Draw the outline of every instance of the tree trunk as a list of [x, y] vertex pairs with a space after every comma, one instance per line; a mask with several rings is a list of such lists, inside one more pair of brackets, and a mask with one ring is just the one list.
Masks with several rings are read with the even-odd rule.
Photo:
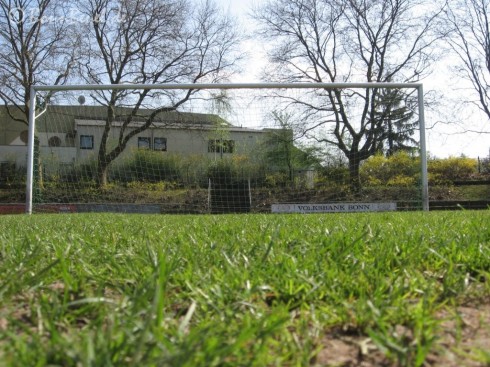
[[353, 156], [349, 157], [349, 180], [351, 189], [354, 193], [358, 193], [359, 192], [361, 188], [360, 173], [360, 162], [359, 158], [357, 154]]
[[[99, 147], [97, 163], [97, 175], [96, 180], [98, 188], [102, 188], [108, 184], [107, 173], [110, 162], [107, 158], [106, 151], [107, 153], [107, 142], [114, 117], [115, 114], [114, 109], [114, 103], [112, 100], [107, 108], [107, 112], [108, 116], [106, 122], [103, 133], [101, 137], [101, 142]], [[114, 99], [114, 91], [113, 94]]]
[[98, 164], [97, 165], [97, 184], [99, 188], [102, 188], [107, 185], [108, 181], [108, 168], [109, 164], [104, 160], [99, 160]]

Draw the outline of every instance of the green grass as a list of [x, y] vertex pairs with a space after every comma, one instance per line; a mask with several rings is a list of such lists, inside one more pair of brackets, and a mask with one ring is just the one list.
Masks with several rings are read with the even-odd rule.
[[441, 321], [437, 315], [441, 309], [452, 309], [465, 302], [482, 303], [490, 294], [487, 280], [490, 270], [490, 211], [454, 212], [311, 215], [154, 216], [102, 214], [7, 216], [0, 217], [0, 365], [15, 366], [294, 366], [316, 365], [325, 335], [348, 335], [370, 339], [390, 362], [401, 365], [422, 365], [427, 356], [437, 349]]

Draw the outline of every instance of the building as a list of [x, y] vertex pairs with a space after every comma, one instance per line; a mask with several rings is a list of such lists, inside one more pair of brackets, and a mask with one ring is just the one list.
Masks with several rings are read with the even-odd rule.
[[[173, 111], [160, 113], [148, 129], [131, 138], [121, 157], [130, 154], [136, 149], [148, 149], [161, 152], [165, 154], [200, 155], [204, 157], [218, 157], [222, 158], [236, 154], [253, 154], [270, 129], [255, 129], [233, 126], [216, 114], [195, 113]], [[36, 137], [38, 137], [40, 156], [46, 171], [56, 171], [59, 167], [80, 164], [96, 157], [106, 123], [107, 109], [102, 106], [56, 106], [49, 106], [45, 113], [36, 119]], [[28, 128], [26, 123], [14, 120], [3, 105], [0, 109], [0, 164], [18, 169], [26, 166]], [[118, 141], [120, 133], [131, 110], [127, 108], [117, 108], [116, 117], [109, 132], [109, 145]], [[149, 109], [140, 109], [137, 116], [133, 116], [126, 127], [126, 131], [137, 128], [142, 125], [153, 111]]]

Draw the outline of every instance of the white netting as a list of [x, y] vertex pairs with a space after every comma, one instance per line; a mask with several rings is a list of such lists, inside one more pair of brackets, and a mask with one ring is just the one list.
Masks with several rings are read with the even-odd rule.
[[[141, 100], [142, 90], [129, 89], [117, 92], [125, 94], [115, 102], [110, 99], [112, 91], [80, 90], [55, 92], [47, 103], [39, 106], [36, 119], [33, 179], [33, 211], [94, 211], [212, 213], [270, 211], [273, 203], [396, 202], [399, 208], [421, 208], [421, 170], [416, 89], [371, 89], [331, 90], [310, 88], [306, 89], [203, 89], [190, 93], [188, 89], [152, 90]], [[367, 114], [363, 107], [366, 99], [371, 100], [377, 108]], [[336, 98], [335, 93], [342, 93], [342, 99]]]

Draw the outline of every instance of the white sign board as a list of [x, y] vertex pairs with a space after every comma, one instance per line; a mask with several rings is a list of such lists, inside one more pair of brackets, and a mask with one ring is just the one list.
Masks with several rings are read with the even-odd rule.
[[323, 213], [354, 212], [369, 212], [392, 211], [396, 211], [397, 207], [396, 203], [338, 203], [316, 204], [306, 203], [308, 204], [272, 204], [271, 209], [272, 213]]

